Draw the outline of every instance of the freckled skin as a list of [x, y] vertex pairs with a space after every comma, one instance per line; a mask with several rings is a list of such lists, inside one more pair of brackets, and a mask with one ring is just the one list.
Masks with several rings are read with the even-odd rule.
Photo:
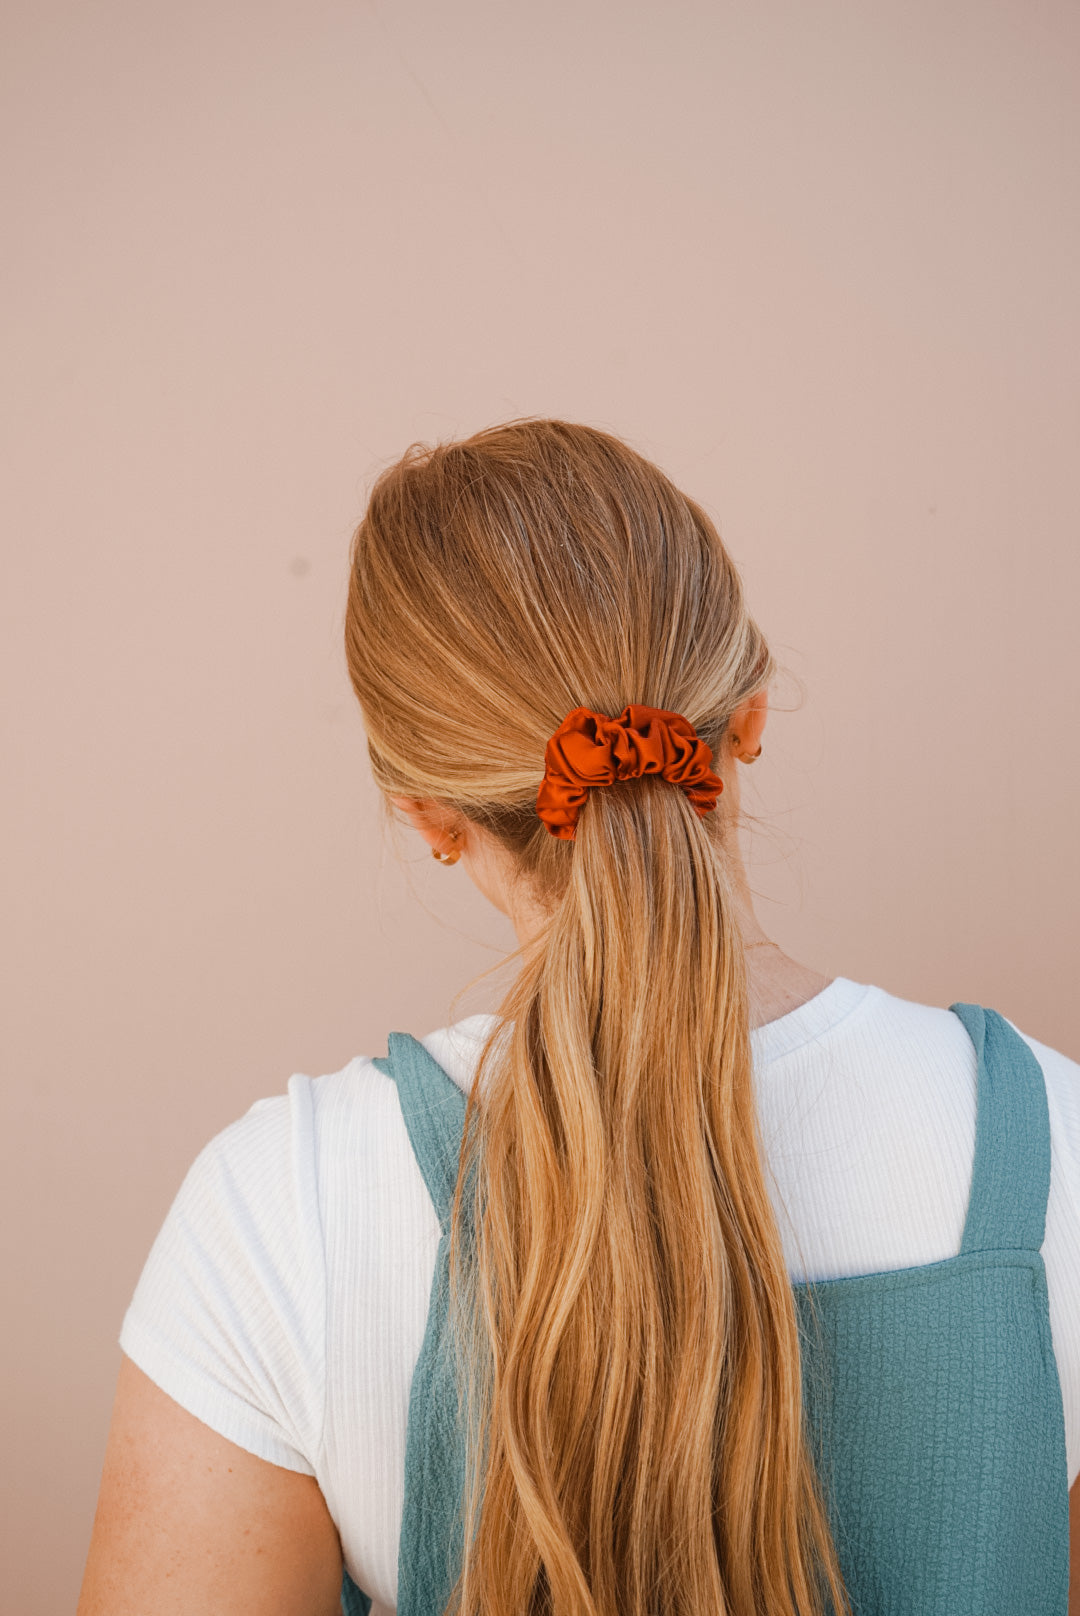
[[77, 1616], [242, 1616], [339, 1616], [342, 1560], [337, 1532], [315, 1478], [265, 1462], [219, 1435], [177, 1404], [127, 1358], [122, 1359], [96, 1514]]

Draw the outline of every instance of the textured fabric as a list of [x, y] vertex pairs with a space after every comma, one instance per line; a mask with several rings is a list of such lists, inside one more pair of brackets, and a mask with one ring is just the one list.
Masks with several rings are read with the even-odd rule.
[[[396, 1606], [410, 1385], [424, 1337], [440, 1232], [439, 1221], [409, 1140], [395, 1082], [360, 1054], [338, 1070], [319, 1076], [295, 1075], [208, 1141], [184, 1176], [144, 1265], [121, 1330], [120, 1345], [158, 1385], [195, 1416], [259, 1458], [314, 1474], [337, 1528], [349, 1573], [373, 1598], [372, 1616], [391, 1616]], [[792, 1280], [844, 1277], [939, 1261], [959, 1253], [972, 1174], [976, 1124], [976, 1052], [966, 1029], [949, 1009], [904, 999], [877, 986], [839, 977], [793, 1010], [751, 1029], [755, 1102], [767, 1184]], [[1080, 1475], [1080, 1063], [1020, 1031], [1044, 1070], [1051, 1125], [1052, 1171], [1043, 1248], [1053, 1340], [1062, 1384], [1070, 1477]], [[483, 1013], [424, 1033], [419, 1040], [464, 1094], [475, 1085], [477, 1057], [495, 1019]]]
[[1049, 1121], [1042, 1071], [1025, 1043], [996, 1012], [967, 1004], [953, 1004], [974, 1043], [978, 1059], [976, 1146], [967, 1217], [959, 1255], [936, 1264], [794, 1287], [803, 1330], [804, 1388], [819, 1470], [830, 1494], [832, 1520], [846, 1583], [858, 1616], [1065, 1616], [1068, 1598], [1068, 1488], [1063, 1409], [1051, 1335], [1042, 1247], [1050, 1173]]
[[[997, 1012], [958, 1002], [951, 1007], [969, 1032], [977, 1058], [976, 1143], [967, 1212], [959, 1255], [913, 1268], [793, 1285], [801, 1327], [803, 1380], [810, 1433], [829, 1506], [844, 1578], [856, 1616], [1065, 1616], [1068, 1596], [1068, 1484], [1063, 1407], [1051, 1333], [1041, 1247], [1051, 1166], [1049, 1117], [1042, 1071], [1027, 1045]], [[464, 1454], [445, 1330], [449, 1216], [464, 1117], [465, 1097], [418, 1040], [392, 1033], [383, 1067], [396, 1083], [411, 1143], [438, 1215], [441, 1233], [425, 1339], [414, 1373], [408, 1416], [404, 1512], [399, 1551], [399, 1610], [403, 1616], [438, 1616], [449, 1597], [461, 1556], [460, 1507]], [[362, 1608], [364, 1597], [345, 1573], [341, 1603], [347, 1614]]]
[[437, 1066], [438, 1080], [432, 1083], [432, 1059], [414, 1037], [391, 1032], [388, 1057], [377, 1062], [396, 1081], [410, 1141], [439, 1218], [440, 1236], [427, 1327], [410, 1394], [406, 1447], [403, 1523], [398, 1565], [398, 1612], [434, 1612], [432, 1589], [445, 1589], [439, 1613], [449, 1597], [464, 1542], [457, 1507], [465, 1485], [464, 1450], [458, 1426], [457, 1383], [446, 1324], [451, 1213], [465, 1116], [466, 1098]]

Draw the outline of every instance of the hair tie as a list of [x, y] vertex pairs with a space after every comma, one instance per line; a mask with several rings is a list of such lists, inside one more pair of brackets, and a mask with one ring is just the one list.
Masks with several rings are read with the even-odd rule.
[[537, 795], [536, 810], [552, 835], [564, 839], [574, 839], [577, 817], [590, 788], [653, 773], [682, 787], [699, 817], [714, 809], [724, 781], [710, 769], [712, 752], [686, 718], [676, 712], [630, 703], [615, 720], [581, 705], [571, 711], [548, 740], [545, 750], [545, 774]]

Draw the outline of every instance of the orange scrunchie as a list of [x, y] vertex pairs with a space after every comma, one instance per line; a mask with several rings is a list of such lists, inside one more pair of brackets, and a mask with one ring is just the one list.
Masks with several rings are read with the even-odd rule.
[[616, 720], [582, 706], [572, 709], [545, 745], [545, 776], [537, 794], [537, 813], [555, 837], [574, 840], [576, 820], [590, 788], [646, 774], [658, 774], [684, 789], [696, 812], [702, 816], [714, 808], [724, 781], [710, 770], [712, 753], [687, 719], [676, 712], [630, 703]]

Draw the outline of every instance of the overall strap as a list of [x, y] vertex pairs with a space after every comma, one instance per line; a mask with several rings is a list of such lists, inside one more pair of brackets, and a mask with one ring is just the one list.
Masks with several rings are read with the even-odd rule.
[[395, 1081], [410, 1142], [439, 1219], [441, 1229], [424, 1338], [411, 1383], [407, 1416], [403, 1513], [398, 1549], [397, 1616], [437, 1616], [449, 1602], [462, 1556], [463, 1532], [459, 1509], [465, 1483], [465, 1438], [459, 1423], [457, 1361], [447, 1322], [450, 1232], [467, 1097], [420, 1042], [407, 1033], [389, 1033], [389, 1054], [374, 1063]]
[[1051, 1162], [1049, 1114], [1042, 1068], [1028, 1045], [996, 1010], [958, 1001], [950, 1006], [971, 1036], [977, 1055], [976, 1125], [974, 1160], [970, 1195], [960, 1253], [1009, 1248], [1038, 1252], [1043, 1244]]
[[389, 1056], [373, 1058], [373, 1064], [396, 1082], [402, 1111], [412, 1147], [438, 1215], [443, 1235], [449, 1233], [466, 1107], [466, 1096], [418, 1040], [408, 1033], [390, 1032], [388, 1036]]

